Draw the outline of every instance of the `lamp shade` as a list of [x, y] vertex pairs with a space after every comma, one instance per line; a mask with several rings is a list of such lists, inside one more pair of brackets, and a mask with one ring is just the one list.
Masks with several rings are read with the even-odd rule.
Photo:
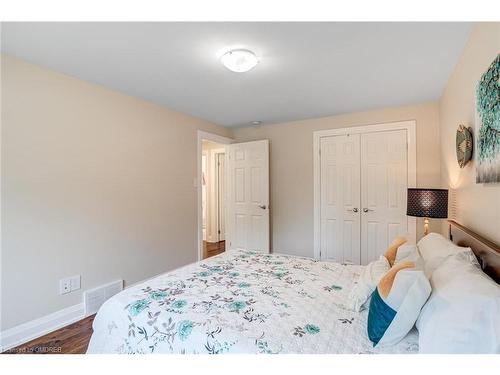
[[448, 218], [448, 189], [432, 189], [410, 188], [409, 187], [407, 197], [407, 215], [412, 216], [430, 218]]

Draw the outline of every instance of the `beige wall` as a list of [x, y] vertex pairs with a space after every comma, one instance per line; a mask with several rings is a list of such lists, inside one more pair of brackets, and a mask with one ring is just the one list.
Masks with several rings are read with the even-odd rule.
[[229, 131], [201, 120], [79, 80], [4, 56], [2, 63], [2, 231], [2, 330], [81, 302], [81, 292], [58, 296], [58, 280], [64, 277], [81, 274], [83, 290], [120, 278], [129, 284], [197, 260], [197, 197], [193, 182], [196, 172], [197, 128], [227, 136]]
[[[287, 123], [263, 126], [259, 128], [246, 128], [236, 129], [233, 134], [237, 141], [246, 141], [266, 138], [270, 140], [271, 183], [272, 251], [313, 257], [313, 131], [320, 130], [407, 120], [416, 120], [417, 146], [417, 185], [423, 187], [440, 187], [439, 110], [437, 101], [420, 105], [349, 114]], [[439, 221], [431, 220], [431, 230], [440, 231]], [[420, 237], [423, 225], [419, 219], [417, 225], [418, 233]]]
[[[442, 96], [440, 103], [441, 146], [442, 168], [442, 182], [444, 187], [455, 189], [457, 209], [455, 218], [459, 222], [496, 242], [500, 244], [500, 184], [475, 184], [475, 163], [471, 162], [464, 169], [460, 169], [457, 163], [455, 148], [455, 137], [457, 128], [460, 123], [474, 128], [475, 110], [475, 91], [477, 82], [500, 51], [500, 23], [489, 23], [476, 25], [449, 81]], [[474, 136], [478, 135], [478, 129], [474, 129]]]

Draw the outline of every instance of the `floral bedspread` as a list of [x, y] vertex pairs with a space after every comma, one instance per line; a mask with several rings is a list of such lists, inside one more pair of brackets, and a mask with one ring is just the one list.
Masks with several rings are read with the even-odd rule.
[[279, 254], [265, 254], [249, 251], [234, 250], [159, 276], [123, 291], [106, 302], [99, 311], [94, 321], [94, 332], [87, 353], [206, 353], [210, 354], [233, 353], [405, 353], [418, 352], [418, 337], [415, 331], [410, 332], [397, 346], [374, 349], [366, 334], [367, 311], [356, 313], [345, 308], [348, 294], [358, 277], [361, 267]]

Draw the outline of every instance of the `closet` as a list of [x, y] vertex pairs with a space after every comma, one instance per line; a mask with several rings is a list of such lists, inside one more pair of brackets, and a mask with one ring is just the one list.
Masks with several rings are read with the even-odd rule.
[[415, 186], [415, 172], [414, 121], [403, 122], [317, 132], [314, 139], [317, 156], [315, 160], [315, 212], [318, 217], [315, 221], [315, 253], [321, 260], [332, 260], [343, 263], [366, 264], [376, 259], [384, 253], [389, 243], [398, 235], [415, 236], [415, 220], [406, 216], [406, 200], [407, 188]]

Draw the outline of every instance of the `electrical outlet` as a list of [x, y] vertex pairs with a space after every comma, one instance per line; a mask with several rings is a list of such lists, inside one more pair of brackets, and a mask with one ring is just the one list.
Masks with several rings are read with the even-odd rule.
[[80, 275], [76, 275], [76, 276], [65, 278], [60, 280], [59, 283], [59, 294], [61, 295], [66, 294], [79, 289], [81, 288], [81, 279]]
[[59, 294], [62, 295], [71, 292], [71, 283], [70, 279], [61, 279], [59, 282]]

